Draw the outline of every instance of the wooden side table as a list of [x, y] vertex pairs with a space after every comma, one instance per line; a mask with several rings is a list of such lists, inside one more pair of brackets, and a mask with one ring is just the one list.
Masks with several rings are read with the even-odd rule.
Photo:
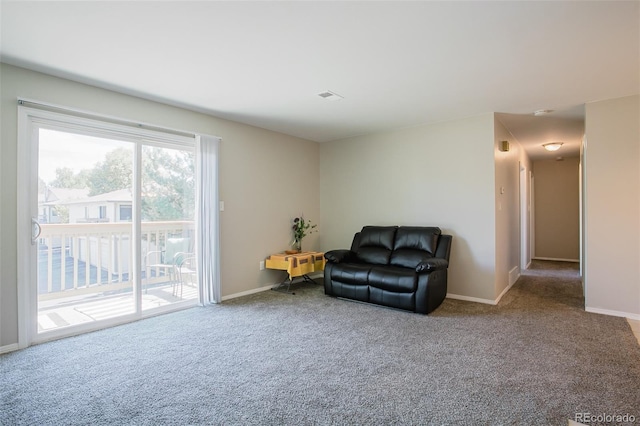
[[[303, 253], [291, 254], [281, 253], [270, 255], [265, 262], [265, 268], [286, 271], [287, 275], [284, 280], [272, 288], [272, 290], [294, 294], [289, 291], [294, 278], [300, 277], [306, 282], [316, 283], [307, 274], [324, 270], [325, 264], [324, 252], [301, 252]], [[286, 285], [286, 291], [284, 288]]]

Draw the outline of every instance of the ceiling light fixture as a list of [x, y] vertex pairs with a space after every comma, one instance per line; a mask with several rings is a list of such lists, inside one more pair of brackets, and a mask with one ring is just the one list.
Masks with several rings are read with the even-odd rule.
[[563, 143], [561, 142], [554, 142], [552, 143], [548, 143], [541, 145], [548, 151], [556, 151], [560, 149], [562, 147]]
[[335, 101], [344, 99], [343, 97], [333, 92], [329, 91], [325, 91], [318, 94], [318, 96], [326, 100], [328, 100]]
[[535, 116], [539, 116], [546, 115], [554, 111], [555, 110], [542, 109], [540, 110], [538, 110], [533, 113]]

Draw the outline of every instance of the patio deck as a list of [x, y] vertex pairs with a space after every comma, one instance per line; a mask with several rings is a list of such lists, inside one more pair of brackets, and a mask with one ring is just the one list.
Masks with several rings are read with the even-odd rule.
[[[131, 248], [131, 223], [97, 223], [75, 224], [43, 224], [38, 243], [37, 291], [38, 295], [38, 333], [112, 318], [135, 313], [131, 267], [134, 263]], [[161, 253], [158, 247], [163, 247], [166, 240], [177, 235], [187, 235], [192, 228], [192, 222], [143, 222], [140, 246], [142, 253], [142, 263], [138, 276], [142, 286], [142, 311], [186, 301], [198, 301], [194, 267], [166, 265], [147, 259], [147, 253]]]

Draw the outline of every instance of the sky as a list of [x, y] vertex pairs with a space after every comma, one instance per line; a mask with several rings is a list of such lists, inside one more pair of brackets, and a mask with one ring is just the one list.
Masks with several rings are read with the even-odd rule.
[[128, 147], [133, 150], [133, 143], [57, 131], [45, 129], [40, 129], [39, 140], [39, 160], [38, 169], [40, 178], [49, 183], [55, 179], [55, 169], [66, 167], [73, 169], [76, 173], [83, 169], [90, 169], [97, 163], [104, 160], [105, 154], [119, 147]]

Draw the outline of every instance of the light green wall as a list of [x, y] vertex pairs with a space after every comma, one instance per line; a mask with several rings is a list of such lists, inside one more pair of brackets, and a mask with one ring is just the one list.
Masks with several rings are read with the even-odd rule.
[[[173, 128], [220, 136], [223, 140], [220, 150], [220, 197], [225, 203], [225, 211], [221, 213], [221, 276], [223, 297], [259, 289], [278, 281], [281, 277], [276, 271], [259, 271], [259, 262], [271, 253], [285, 249], [291, 240], [290, 219], [302, 212], [310, 219], [319, 221], [319, 148], [317, 143], [114, 92], [7, 65], [0, 63], [0, 109], [1, 113], [0, 146], [1, 211], [0, 216], [0, 347], [17, 343], [17, 263], [16, 200], [18, 189], [15, 185], [18, 167], [25, 167], [17, 163], [17, 98], [21, 97], [101, 114]], [[317, 233], [304, 240], [308, 249], [318, 249]]]
[[322, 226], [321, 246], [323, 250], [349, 247], [354, 234], [365, 225], [418, 225], [439, 226], [443, 231], [454, 235], [449, 273], [448, 291], [452, 294], [487, 300], [495, 300], [495, 272], [494, 149], [494, 117], [492, 113], [465, 119], [324, 143], [320, 147], [320, 195]]

